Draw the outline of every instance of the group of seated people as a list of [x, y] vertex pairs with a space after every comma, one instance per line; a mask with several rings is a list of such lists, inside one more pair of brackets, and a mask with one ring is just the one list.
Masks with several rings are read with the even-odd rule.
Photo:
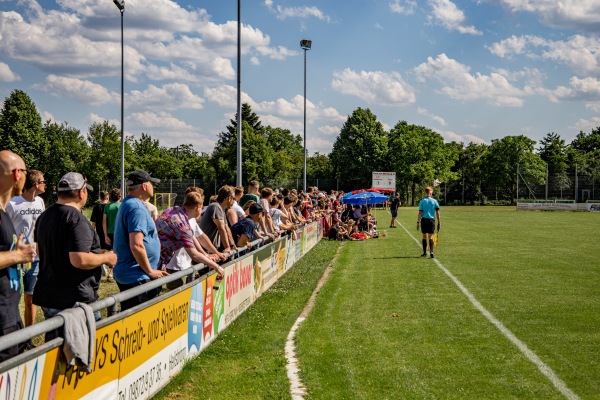
[[377, 229], [377, 222], [371, 211], [371, 207], [366, 205], [357, 205], [345, 204], [339, 212], [333, 214], [331, 227], [327, 234], [328, 240], [363, 240], [371, 238], [378, 238], [380, 235]]

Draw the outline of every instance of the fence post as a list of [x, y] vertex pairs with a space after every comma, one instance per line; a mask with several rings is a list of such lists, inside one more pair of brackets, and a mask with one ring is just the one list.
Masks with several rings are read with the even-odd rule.
[[548, 163], [546, 163], [546, 177], [545, 194], [545, 200], [548, 200], [548, 192], [549, 176], [549, 172]]
[[575, 168], [575, 203], [579, 202], [578, 201], [578, 166], [576, 163]]

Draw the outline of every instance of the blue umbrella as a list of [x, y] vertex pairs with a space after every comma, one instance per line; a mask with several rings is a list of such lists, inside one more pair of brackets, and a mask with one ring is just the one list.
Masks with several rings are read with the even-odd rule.
[[355, 194], [349, 193], [342, 197], [342, 203], [355, 205], [357, 204], [361, 205], [366, 204], [373, 204], [382, 203], [388, 201], [389, 197], [380, 193], [372, 192], [368, 192], [364, 191]]

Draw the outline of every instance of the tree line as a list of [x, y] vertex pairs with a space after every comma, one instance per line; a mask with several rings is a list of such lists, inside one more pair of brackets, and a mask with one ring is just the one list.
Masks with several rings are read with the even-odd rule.
[[[600, 127], [588, 133], [582, 131], [569, 143], [553, 132], [547, 134], [539, 143], [523, 135], [505, 136], [488, 144], [445, 142], [440, 134], [426, 127], [412, 124], [402, 120], [387, 132], [370, 109], [357, 108], [347, 119], [335, 141], [331, 153], [307, 155], [307, 178], [336, 178], [340, 191], [371, 187], [372, 171], [396, 172], [397, 188], [406, 200], [414, 200], [423, 185], [433, 185], [460, 180], [470, 200], [480, 197], [482, 187], [496, 187], [503, 196], [514, 202], [517, 195], [517, 176], [534, 184], [542, 184], [548, 173], [558, 176], [557, 182], [568, 188], [569, 175], [579, 172], [596, 178], [600, 172]], [[43, 171], [48, 182], [56, 182], [66, 171], [81, 171], [93, 184], [119, 180], [120, 174], [121, 136], [119, 130], [107, 121], [92, 124], [85, 135], [68, 124], [42, 120], [33, 101], [23, 90], [14, 90], [5, 100], [0, 113], [0, 148], [12, 150], [23, 157], [28, 167]], [[182, 144], [174, 148], [162, 147], [159, 141], [142, 132], [138, 138], [129, 135], [125, 139], [125, 171], [143, 169], [162, 179], [198, 179], [204, 182], [235, 183], [237, 171], [237, 115], [221, 133], [211, 154], [197, 152], [191, 144]], [[242, 105], [242, 166], [244, 181], [257, 180], [264, 184], [302, 179], [304, 150], [301, 136], [292, 134], [288, 129], [262, 125], [260, 118], [247, 103]]]

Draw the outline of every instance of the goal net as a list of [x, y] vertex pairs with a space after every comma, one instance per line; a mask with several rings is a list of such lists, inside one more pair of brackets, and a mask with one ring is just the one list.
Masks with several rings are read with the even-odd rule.
[[160, 210], [165, 210], [174, 206], [177, 195], [176, 193], [155, 193], [154, 196], [154, 200], [153, 202], [156, 207]]

